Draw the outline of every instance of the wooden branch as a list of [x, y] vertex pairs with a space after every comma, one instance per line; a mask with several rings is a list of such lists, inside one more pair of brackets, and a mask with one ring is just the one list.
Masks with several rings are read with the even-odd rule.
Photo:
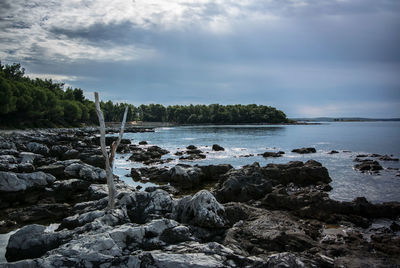
[[110, 158], [109, 160], [111, 168], [113, 168], [113, 164], [115, 155], [115, 153], [121, 141], [124, 131], [126, 120], [127, 115], [128, 111], [128, 106], [126, 106], [124, 113], [122, 123], [121, 121], [121, 126], [119, 136], [117, 140], [113, 142], [112, 146], [111, 147]]
[[107, 209], [110, 210], [114, 209], [115, 205], [115, 201], [116, 191], [114, 183], [113, 173], [112, 170], [112, 166], [110, 165], [110, 161], [109, 156], [106, 149], [105, 134], [105, 124], [103, 114], [101, 110], [99, 101], [99, 97], [97, 92], [94, 93], [95, 99], [96, 111], [99, 119], [100, 129], [100, 142], [102, 153], [105, 159], [105, 168], [108, 188], [109, 196], [108, 205]]

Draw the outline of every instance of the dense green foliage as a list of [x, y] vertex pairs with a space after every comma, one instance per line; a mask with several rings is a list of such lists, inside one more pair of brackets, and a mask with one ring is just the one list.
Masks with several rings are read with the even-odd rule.
[[[0, 64], [0, 126], [15, 127], [45, 127], [78, 126], [82, 124], [98, 124], [94, 103], [84, 97], [83, 91], [78, 88], [73, 89], [69, 87], [65, 89], [63, 84], [54, 82], [50, 79], [34, 79], [24, 76], [24, 70], [19, 64], [5, 65]], [[257, 105], [221, 105], [217, 104], [205, 105], [190, 105], [186, 106], [178, 105], [165, 107], [160, 104], [141, 105], [137, 107], [124, 103], [115, 103], [109, 102], [101, 102], [101, 107], [104, 113], [105, 121], [121, 121], [126, 105], [129, 107], [127, 121], [133, 121], [137, 120], [153, 122], [168, 122], [188, 124], [199, 124], [203, 123], [222, 124], [251, 123], [283, 123], [288, 122], [285, 114], [281, 111], [269, 106]]]

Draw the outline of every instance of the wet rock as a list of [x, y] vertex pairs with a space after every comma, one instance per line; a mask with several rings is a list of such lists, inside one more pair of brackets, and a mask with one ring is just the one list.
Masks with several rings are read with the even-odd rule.
[[207, 158], [205, 157], [207, 156], [201, 153], [197, 154], [190, 154], [187, 156], [180, 157], [179, 160], [187, 160], [191, 161], [196, 160], [203, 159]]
[[292, 152], [293, 152], [301, 154], [303, 154], [316, 153], [316, 149], [312, 147], [303, 147], [305, 148], [293, 149]]
[[212, 150], [215, 151], [224, 151], [225, 149], [221, 146], [217, 144], [213, 144], [212, 146]]
[[335, 154], [340, 153], [338, 151], [334, 150], [331, 151], [327, 153], [330, 154]]
[[137, 169], [133, 168], [131, 168], [130, 175], [133, 180], [139, 180], [141, 178], [141, 174], [140, 173]]
[[185, 148], [188, 150], [196, 150], [197, 148], [197, 147], [193, 145], [190, 145]]
[[48, 155], [49, 151], [50, 151], [48, 147], [46, 145], [35, 142], [29, 142], [26, 146], [29, 151], [34, 153], [44, 155]]
[[187, 223], [198, 226], [202, 227], [211, 228], [223, 228], [227, 226], [228, 222], [226, 216], [224, 207], [218, 203], [214, 196], [207, 190], [202, 190], [194, 195], [193, 197], [189, 196], [182, 198], [177, 205], [174, 212], [174, 218], [178, 221], [183, 223]]
[[149, 143], [146, 141], [141, 141], [137, 144], [142, 145], [146, 145]]

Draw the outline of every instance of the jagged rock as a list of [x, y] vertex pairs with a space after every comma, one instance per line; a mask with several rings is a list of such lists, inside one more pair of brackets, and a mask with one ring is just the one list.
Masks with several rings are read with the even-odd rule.
[[316, 149], [311, 147], [303, 147], [305, 148], [293, 149], [292, 152], [293, 152], [301, 154], [303, 154], [316, 153]]
[[224, 151], [225, 149], [221, 146], [217, 144], [213, 144], [212, 149], [214, 151]]
[[193, 197], [189, 196], [182, 198], [177, 205], [174, 212], [174, 216], [176, 220], [180, 222], [192, 224], [197, 226], [209, 228], [223, 228], [227, 226], [228, 220], [227, 220], [224, 207], [220, 204], [210, 192], [206, 190], [202, 190], [195, 194]]
[[50, 250], [55, 248], [64, 243], [71, 238], [68, 233], [61, 232], [53, 233], [55, 232], [47, 233], [45, 232], [46, 226], [34, 224], [32, 225], [28, 225], [22, 228], [10, 237], [8, 245], [7, 244], [6, 258], [8, 262], [40, 257]]
[[35, 142], [29, 142], [26, 146], [29, 151], [34, 153], [44, 155], [48, 155], [49, 151], [50, 151], [48, 147], [46, 145]]

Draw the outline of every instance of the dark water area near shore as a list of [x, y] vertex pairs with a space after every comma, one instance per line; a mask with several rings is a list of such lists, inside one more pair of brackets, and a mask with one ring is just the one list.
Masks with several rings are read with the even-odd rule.
[[[364, 196], [372, 202], [400, 201], [400, 192], [399, 162], [378, 160], [384, 169], [378, 174], [362, 173], [353, 169], [355, 164], [354, 160], [358, 154], [371, 154], [392, 155], [397, 158], [400, 156], [400, 122], [334, 122], [315, 125], [247, 125], [185, 126], [156, 128], [155, 132], [139, 133], [125, 133], [124, 138], [130, 138], [135, 145], [140, 141], [145, 140], [151, 145], [157, 145], [170, 151], [171, 153], [162, 158], [174, 158], [174, 161], [160, 166], [172, 166], [179, 163], [204, 165], [226, 163], [230, 164], [237, 168], [257, 161], [263, 166], [269, 163], [285, 163], [289, 161], [305, 161], [312, 159], [319, 161], [327, 168], [332, 179], [331, 185], [333, 189], [330, 194], [331, 198], [336, 200], [349, 201], [359, 196]], [[121, 177], [124, 181], [132, 185], [151, 186], [151, 183], [138, 183], [124, 176], [130, 172], [130, 168], [144, 166], [139, 163], [128, 161], [130, 154], [119, 154], [117, 157], [115, 173]], [[195, 145], [207, 155], [206, 159], [191, 161], [183, 161], [173, 154], [184, 149], [187, 145]], [[316, 153], [302, 155], [290, 152], [293, 148], [312, 147], [316, 148]], [[265, 158], [259, 155], [267, 151], [285, 151], [284, 156], [277, 158]], [[225, 151], [216, 152], [211, 149], [213, 144], [218, 144], [225, 148]], [[340, 151], [336, 154], [327, 154], [333, 150]]]

